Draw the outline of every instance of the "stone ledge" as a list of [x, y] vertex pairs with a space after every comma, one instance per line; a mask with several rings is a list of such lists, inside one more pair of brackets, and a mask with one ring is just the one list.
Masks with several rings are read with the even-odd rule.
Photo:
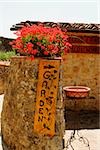
[[82, 110], [91, 111], [100, 111], [99, 104], [99, 100], [98, 99], [94, 99], [90, 97], [87, 98], [77, 99], [72, 98], [74, 99], [67, 99], [69, 98], [64, 99], [65, 106], [67, 110], [78, 111]]
[[0, 61], [0, 94], [3, 94], [4, 92], [4, 88], [5, 84], [8, 74], [8, 69], [10, 65], [10, 62], [8, 61]]
[[9, 66], [10, 65], [10, 61], [0, 61], [0, 66]]

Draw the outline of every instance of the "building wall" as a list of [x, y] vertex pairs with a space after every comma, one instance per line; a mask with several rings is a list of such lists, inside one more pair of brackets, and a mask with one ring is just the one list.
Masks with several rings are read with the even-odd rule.
[[2, 37], [0, 37], [0, 51], [6, 51], [4, 52], [11, 51], [12, 51], [12, 46], [8, 43], [11, 42], [13, 39]]
[[71, 53], [88, 53], [95, 54], [99, 54], [100, 46], [99, 42], [100, 40], [100, 36], [99, 34], [89, 33], [75, 32], [69, 32], [67, 33], [69, 37], [69, 41], [72, 45], [72, 48], [70, 50]]
[[[68, 53], [64, 58], [62, 70], [62, 74], [63, 78], [62, 80], [63, 86], [67, 86], [76, 85], [86, 86], [90, 88], [91, 88], [91, 90], [89, 95], [90, 96], [84, 99], [77, 99], [73, 101], [74, 100], [68, 100], [68, 98], [65, 98], [65, 101], [66, 109], [74, 109], [81, 110], [79, 109], [99, 110], [99, 88], [100, 83], [99, 78], [99, 58], [100, 56], [98, 54], [76, 53]], [[75, 101], [77, 103], [75, 104]], [[76, 107], [78, 108], [75, 108]]]

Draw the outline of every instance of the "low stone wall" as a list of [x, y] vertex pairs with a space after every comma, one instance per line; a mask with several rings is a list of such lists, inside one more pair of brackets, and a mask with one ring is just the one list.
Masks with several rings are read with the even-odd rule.
[[7, 79], [8, 75], [8, 73], [10, 62], [6, 62], [0, 61], [0, 94], [3, 94], [4, 92], [5, 87], [5, 83]]
[[[34, 127], [35, 117], [34, 117], [37, 105], [36, 104], [36, 95], [38, 76], [39, 61], [40, 63], [39, 59], [34, 59], [34, 61], [28, 60], [27, 58], [23, 57], [16, 57], [12, 59], [9, 72], [9, 76], [7, 81], [7, 85], [5, 91], [4, 103], [3, 104], [1, 122], [1, 129], [2, 139], [3, 149], [6, 150], [62, 150], [63, 148], [63, 139], [65, 127], [64, 117], [63, 102], [61, 98], [62, 97], [62, 93], [59, 82], [58, 87], [57, 98], [56, 107], [56, 113], [54, 110], [55, 118], [55, 132], [54, 136], [46, 135], [42, 136], [41, 133], [39, 134], [35, 133]], [[45, 135], [45, 127], [49, 130], [48, 126], [44, 124], [42, 125], [44, 126], [40, 132], [42, 131]], [[43, 123], [43, 119], [42, 117], [42, 121], [40, 117], [39, 121]], [[52, 102], [51, 104], [52, 108], [54, 104]], [[48, 123], [48, 120], [46, 120], [46, 124]], [[47, 63], [50, 63], [49, 59]], [[44, 100], [49, 97], [45, 97]], [[50, 93], [47, 94], [50, 96]], [[49, 109], [51, 110], [51, 106]], [[49, 123], [52, 124], [53, 122]], [[56, 84], [55, 87], [56, 89]], [[51, 96], [50, 99], [51, 101]], [[45, 120], [45, 115], [44, 118]]]
[[65, 103], [66, 109], [75, 110], [98, 110], [100, 109], [99, 104], [99, 91], [100, 87], [99, 72], [99, 62], [100, 56], [97, 54], [72, 53], [68, 53], [64, 58], [66, 60], [64, 60], [62, 69], [63, 73], [63, 86], [68, 86], [77, 85], [86, 86], [90, 88], [91, 88], [91, 90], [89, 95], [90, 96], [84, 99], [71, 99], [65, 98]]

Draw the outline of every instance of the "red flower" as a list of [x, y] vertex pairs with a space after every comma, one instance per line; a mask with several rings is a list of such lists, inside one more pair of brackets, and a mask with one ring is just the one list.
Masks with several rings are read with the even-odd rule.
[[37, 45], [39, 46], [43, 45], [39, 42], [37, 42]]
[[48, 51], [44, 51], [44, 55], [48, 56], [49, 54], [49, 52]]
[[68, 37], [66, 33], [67, 32], [62, 31], [59, 27], [46, 27], [41, 24], [39, 25], [34, 25], [26, 27], [24, 27], [20, 30], [15, 33], [18, 37], [18, 38], [10, 43], [14, 49], [15, 49], [20, 53], [24, 52], [29, 55], [36, 56], [37, 56], [38, 53], [38, 57], [39, 56], [57, 56], [57, 57], [63, 55], [61, 54], [65, 54], [71, 46], [68, 41]]
[[33, 49], [31, 52], [32, 55], [33, 53], [34, 57], [38, 52], [38, 50], [37, 49]]
[[45, 48], [46, 47], [41, 45], [41, 49], [43, 49], [44, 51]]
[[34, 45], [30, 42], [29, 43], [28, 42], [26, 46], [29, 51], [31, 51], [32, 50]]
[[57, 46], [53, 48], [55, 49], [52, 50], [52, 53], [57, 54], [58, 52], [58, 47]]
[[48, 49], [52, 50], [54, 47], [54, 45], [48, 45]]

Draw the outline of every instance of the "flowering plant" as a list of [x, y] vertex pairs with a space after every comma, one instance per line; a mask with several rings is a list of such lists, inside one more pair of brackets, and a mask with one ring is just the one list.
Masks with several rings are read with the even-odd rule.
[[16, 39], [9, 43], [11, 44], [13, 49], [17, 50], [19, 53], [23, 53], [30, 56], [48, 57], [48, 56], [52, 57], [53, 56], [59, 57], [66, 53], [68, 53], [67, 52], [71, 45], [68, 41], [68, 37], [66, 33], [67, 32], [62, 31], [59, 27], [53, 27], [55, 28], [50, 27], [46, 27], [42, 25], [31, 25], [33, 26], [24, 27], [20, 30], [18, 30], [15, 34], [18, 36], [17, 39]]

